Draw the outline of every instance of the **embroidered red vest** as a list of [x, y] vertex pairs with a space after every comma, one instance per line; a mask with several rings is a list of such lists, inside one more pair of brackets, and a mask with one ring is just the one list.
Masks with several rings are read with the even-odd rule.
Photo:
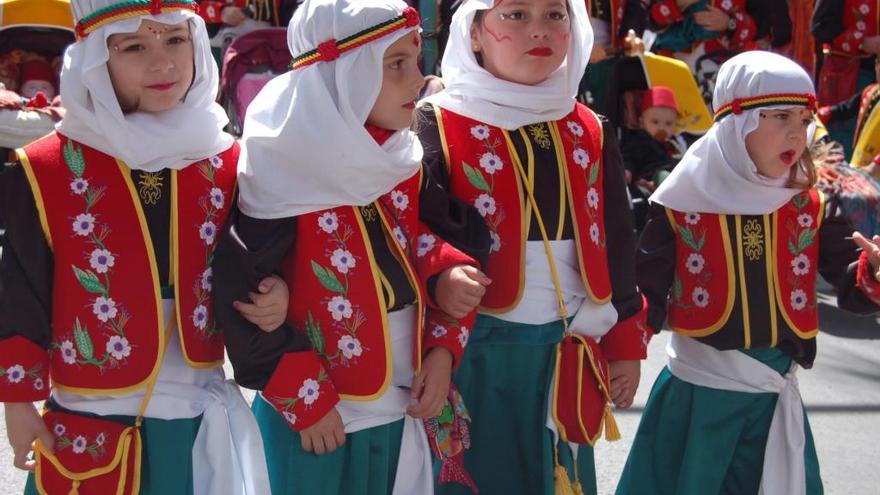
[[[620, 27], [623, 21], [626, 5], [620, 0], [608, 0], [608, 6], [612, 12], [608, 16], [610, 20], [609, 25], [609, 31], [611, 34], [611, 46], [619, 48], [623, 46], [623, 38], [619, 36]], [[593, 12], [594, 6], [594, 2], [601, 2], [601, 0], [586, 0], [587, 11], [590, 16], [598, 16], [600, 12]]]
[[377, 200], [366, 213], [359, 207], [344, 206], [299, 216], [295, 247], [284, 263], [285, 280], [289, 281], [291, 297], [288, 318], [296, 327], [305, 329], [337, 392], [344, 399], [373, 400], [383, 393], [390, 384], [392, 369], [390, 335], [386, 305], [382, 286], [387, 283], [377, 264], [366, 228], [364, 214], [377, 215], [389, 239], [393, 254], [401, 261], [417, 294], [419, 319], [413, 352], [414, 369], [420, 369], [423, 304], [424, 299], [414, 266], [414, 241], [419, 230], [418, 201], [422, 179], [419, 172]]
[[[475, 206], [486, 221], [492, 238], [487, 274], [493, 281], [482, 301], [482, 310], [491, 313], [507, 312], [518, 304], [524, 289], [525, 244], [528, 236], [527, 222], [532, 213], [514, 160], [523, 160], [517, 154], [508, 131], [435, 107], [446, 162], [450, 178], [449, 191], [455, 196]], [[558, 121], [548, 123], [557, 154], [557, 164], [567, 187], [567, 203], [572, 215], [580, 270], [588, 295], [599, 304], [611, 299], [604, 220], [602, 128], [597, 116], [585, 106], [577, 104], [573, 112]], [[524, 171], [534, 167], [533, 163], [523, 163]]]
[[[159, 276], [149, 230], [128, 166], [112, 157], [54, 132], [24, 148], [19, 155], [32, 189], [44, 232], [54, 256], [52, 311], [51, 372], [54, 385], [80, 393], [120, 393], [138, 388], [159, 369], [165, 345]], [[214, 324], [211, 302], [211, 260], [219, 232], [227, 218], [235, 185], [238, 148], [235, 144], [227, 152], [171, 173], [172, 215], [172, 269], [177, 305], [177, 325], [184, 356], [190, 365], [199, 369], [223, 364], [223, 336]]]
[[818, 233], [824, 213], [824, 197], [818, 190], [812, 189], [799, 194], [772, 214], [750, 216], [697, 213], [685, 213], [667, 209], [668, 218], [676, 236], [676, 254], [675, 275], [669, 301], [668, 321], [671, 328], [681, 334], [702, 340], [719, 349], [774, 347], [784, 338], [810, 339], [815, 337], [819, 325], [815, 287], [819, 253]]
[[844, 0], [841, 21], [846, 30], [833, 40], [831, 47], [834, 51], [841, 51], [847, 54], [862, 55], [866, 53], [860, 48], [865, 39], [880, 34], [880, 3], [876, 0]]

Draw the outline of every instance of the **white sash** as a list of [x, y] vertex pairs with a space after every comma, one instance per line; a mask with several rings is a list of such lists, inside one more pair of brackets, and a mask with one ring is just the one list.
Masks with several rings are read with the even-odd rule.
[[669, 358], [668, 367], [674, 376], [692, 384], [717, 389], [753, 393], [779, 393], [767, 440], [759, 495], [792, 494], [805, 494], [806, 488], [804, 458], [805, 437], [804, 428], [804, 411], [795, 373], [797, 365], [793, 363], [789, 372], [783, 375], [766, 365], [737, 350], [720, 351], [691, 338], [673, 334], [667, 347]]

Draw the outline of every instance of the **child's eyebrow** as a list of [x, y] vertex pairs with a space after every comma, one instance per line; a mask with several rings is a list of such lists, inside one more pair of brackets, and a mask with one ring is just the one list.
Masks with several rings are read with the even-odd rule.
[[386, 53], [384, 57], [385, 60], [391, 59], [399, 57], [405, 57], [413, 55], [412, 50], [408, 50], [406, 48], [400, 49], [391, 52]]

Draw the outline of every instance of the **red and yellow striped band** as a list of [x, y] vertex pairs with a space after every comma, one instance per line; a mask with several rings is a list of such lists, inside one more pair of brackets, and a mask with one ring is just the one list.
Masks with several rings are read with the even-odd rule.
[[419, 11], [411, 7], [407, 7], [402, 14], [389, 20], [366, 29], [340, 40], [330, 39], [319, 44], [317, 48], [296, 56], [290, 64], [290, 68], [294, 70], [314, 64], [321, 61], [332, 61], [347, 52], [388, 35], [401, 29], [411, 28], [420, 25]]
[[738, 98], [726, 104], [717, 110], [714, 115], [714, 121], [718, 122], [724, 117], [730, 114], [739, 115], [742, 111], [760, 107], [775, 106], [803, 106], [812, 110], [817, 110], [817, 103], [816, 96], [811, 93], [778, 93], [746, 98]]
[[107, 24], [129, 18], [150, 15], [157, 15], [182, 10], [188, 10], [198, 13], [199, 5], [193, 0], [129, 0], [102, 8], [89, 15], [82, 18], [76, 25], [75, 30], [78, 39], [83, 39], [92, 32]]

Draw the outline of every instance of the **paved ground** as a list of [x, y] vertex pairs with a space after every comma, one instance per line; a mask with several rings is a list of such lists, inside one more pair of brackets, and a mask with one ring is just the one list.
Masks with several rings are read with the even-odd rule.
[[[822, 332], [819, 337], [819, 354], [814, 369], [800, 373], [799, 380], [804, 401], [808, 409], [818, 451], [826, 493], [833, 495], [863, 495], [880, 493], [880, 322], [872, 318], [856, 318], [837, 310], [831, 297], [823, 295], [820, 313]], [[624, 439], [614, 443], [600, 442], [596, 452], [599, 495], [612, 494], [638, 423], [642, 408], [653, 381], [665, 362], [665, 345], [669, 334], [664, 332], [653, 340], [647, 361], [643, 366], [643, 382], [632, 409], [617, 414], [617, 420]], [[21, 493], [25, 475], [11, 466], [12, 454], [6, 440], [5, 423], [0, 424], [0, 495]]]

